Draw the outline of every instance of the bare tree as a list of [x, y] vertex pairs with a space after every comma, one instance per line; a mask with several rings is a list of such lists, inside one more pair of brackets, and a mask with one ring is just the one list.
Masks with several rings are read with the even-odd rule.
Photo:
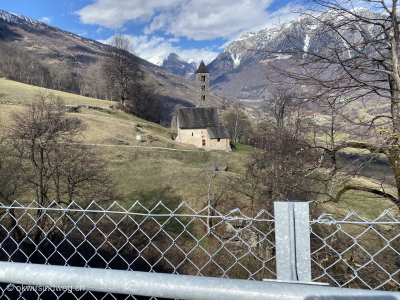
[[136, 95], [135, 97], [127, 100], [125, 109], [126, 111], [146, 120], [157, 122], [160, 120], [162, 104], [161, 97], [157, 89], [157, 84], [154, 78], [146, 77], [146, 79], [139, 85], [132, 87], [136, 90], [131, 93]]
[[107, 52], [107, 56], [103, 66], [104, 73], [113, 87], [117, 89], [120, 105], [125, 106], [125, 101], [137, 95], [137, 89], [144, 77], [139, 65], [138, 57], [130, 53], [133, 51], [132, 46], [129, 40], [125, 35], [117, 34], [112, 39]]
[[[47, 206], [53, 201], [67, 206], [72, 201], [78, 201], [82, 203], [94, 200], [99, 201], [119, 198], [115, 188], [105, 170], [105, 163], [100, 154], [88, 147], [74, 143], [74, 137], [82, 132], [84, 126], [80, 120], [70, 116], [67, 112], [62, 100], [54, 98], [51, 94], [41, 93], [36, 101], [33, 101], [27, 110], [13, 115], [14, 124], [10, 127], [9, 138], [12, 142], [12, 146], [1, 161], [0, 168], [0, 177], [8, 178], [6, 189], [1, 183], [1, 198], [10, 197], [23, 187], [25, 195], [32, 189], [36, 194], [36, 199], [40, 205]], [[46, 218], [41, 216], [42, 212], [38, 210], [38, 222], [45, 226]], [[41, 235], [40, 230], [35, 233], [34, 241], [38, 242]], [[23, 176], [19, 177], [21, 171], [23, 171]], [[2, 168], [9, 165], [7, 169]]]
[[0, 199], [1, 201], [9, 204], [22, 193], [24, 188], [23, 179], [25, 176], [24, 167], [21, 160], [19, 158], [13, 151], [12, 147], [4, 141], [0, 141]]
[[287, 86], [279, 85], [274, 86], [266, 100], [263, 105], [265, 112], [275, 120], [275, 124], [279, 127], [283, 127], [285, 120], [290, 118], [291, 109], [295, 102], [295, 96], [293, 90]]
[[110, 197], [105, 190], [112, 190], [112, 185], [105, 173], [105, 163], [101, 158], [100, 154], [86, 146], [75, 143], [73, 139], [85, 129], [83, 124], [79, 119], [69, 116], [62, 100], [47, 93], [40, 93], [36, 101], [33, 101], [27, 110], [13, 115], [14, 124], [10, 128], [8, 135], [13, 144], [12, 153], [8, 154], [9, 159], [18, 157], [17, 165], [23, 165], [27, 174], [26, 182], [36, 193], [37, 200], [41, 205], [45, 205], [54, 200], [60, 203], [68, 203], [74, 200], [91, 200], [96, 198], [100, 191], [104, 191], [101, 196]]
[[[307, 39], [299, 39], [297, 34], [288, 27], [284, 33], [290, 46], [286, 48], [286, 53], [291, 55], [291, 61], [295, 63], [290, 67], [283, 68], [276, 65], [274, 70], [288, 81], [301, 85], [308, 93], [308, 101], [331, 101], [332, 114], [346, 122], [346, 131], [359, 133], [353, 136], [355, 140], [345, 139], [339, 142], [335, 141], [328, 146], [321, 144], [317, 145], [323, 152], [323, 161], [332, 163], [328, 176], [335, 180], [342, 180], [342, 188], [335, 194], [327, 193], [328, 200], [338, 201], [347, 191], [356, 190], [386, 197], [400, 208], [400, 158], [399, 154], [400, 114], [399, 110], [400, 94], [399, 47], [400, 43], [399, 26], [399, 19], [397, 11], [398, 0], [387, 1], [383, 0], [367, 1], [339, 0], [332, 1], [312, 0], [306, 3], [307, 10], [302, 11], [301, 27]], [[376, 157], [380, 155], [386, 156], [394, 173], [397, 195], [385, 190], [383, 185], [379, 188], [357, 184], [348, 180], [352, 173], [337, 172], [338, 153], [345, 149], [364, 149]], [[382, 106], [387, 108], [384, 113], [371, 112], [371, 116], [362, 118], [347, 114], [351, 105], [368, 108]], [[370, 133], [376, 133], [375, 137]], [[344, 110], [343, 106], [349, 108]]]
[[250, 138], [252, 135], [252, 127], [249, 118], [246, 113], [243, 105], [239, 102], [236, 102], [231, 109], [225, 111], [222, 117], [222, 121], [226, 127], [230, 135], [233, 142], [246, 143], [246, 139]]
[[105, 77], [102, 71], [102, 63], [95, 63], [90, 65], [85, 69], [80, 70], [78, 73], [80, 94], [86, 96], [92, 97], [92, 98], [113, 100], [112, 94], [112, 88], [108, 88], [108, 82]]
[[54, 169], [53, 168], [54, 154], [58, 146], [57, 142], [68, 142], [72, 141], [72, 137], [83, 130], [83, 125], [77, 118], [67, 118], [64, 106], [60, 99], [50, 100], [51, 95], [42, 93], [38, 95], [38, 101], [34, 101], [26, 112], [20, 113], [16, 113], [12, 116], [15, 124], [10, 129], [9, 137], [15, 141], [14, 147], [18, 153], [19, 157], [28, 161], [32, 167], [29, 182], [36, 192], [37, 201], [42, 204], [46, 204], [50, 199], [49, 191], [51, 184]]
[[[14, 150], [11, 144], [4, 141], [0, 140], [0, 202], [10, 206], [14, 200], [24, 193], [28, 187], [27, 183], [28, 177], [26, 165]], [[15, 213], [15, 209], [9, 209], [10, 219], [10, 228], [13, 228], [20, 238], [23, 234], [17, 224]]]
[[253, 213], [262, 208], [268, 210], [272, 209], [272, 205], [273, 201], [302, 201], [315, 198], [316, 192], [310, 183], [308, 176], [315, 167], [316, 157], [317, 154], [315, 149], [308, 148], [300, 133], [285, 126], [279, 126], [269, 123], [263, 123], [260, 131], [264, 136], [264, 145], [263, 149], [255, 151], [247, 164], [245, 176], [238, 178], [232, 188], [249, 199], [250, 203], [249, 207]]
[[205, 193], [206, 200], [204, 203], [205, 207], [207, 207], [207, 218], [206, 223], [209, 231], [211, 234], [212, 222], [209, 216], [213, 216], [215, 212], [214, 210], [226, 200], [230, 197], [230, 190], [227, 184], [225, 179], [221, 178], [218, 167], [222, 162], [218, 160], [217, 156], [213, 156], [211, 163], [204, 165], [199, 172], [198, 177], [204, 180], [202, 183], [199, 183], [202, 187]]

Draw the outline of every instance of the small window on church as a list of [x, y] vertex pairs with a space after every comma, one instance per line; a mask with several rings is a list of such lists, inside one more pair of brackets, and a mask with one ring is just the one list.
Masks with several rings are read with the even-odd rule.
[[206, 76], [205, 75], [201, 75], [201, 82], [205, 82]]
[[205, 91], [205, 85], [202, 85], [202, 89], [201, 87], [202, 91]]
[[219, 139], [218, 137], [217, 142], [220, 142], [220, 138]]
[[193, 137], [193, 133], [192, 131], [192, 135]]
[[202, 141], [202, 146], [204, 147], [206, 144], [206, 140], [204, 138]]
[[201, 100], [204, 100], [205, 102], [205, 95], [202, 95]]

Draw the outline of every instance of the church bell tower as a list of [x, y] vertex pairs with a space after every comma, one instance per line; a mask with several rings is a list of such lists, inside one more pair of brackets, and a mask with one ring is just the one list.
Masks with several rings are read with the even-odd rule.
[[196, 86], [198, 94], [196, 100], [196, 106], [197, 108], [202, 107], [208, 107], [209, 105], [209, 73], [210, 73], [203, 61], [202, 60], [199, 67], [196, 72]]

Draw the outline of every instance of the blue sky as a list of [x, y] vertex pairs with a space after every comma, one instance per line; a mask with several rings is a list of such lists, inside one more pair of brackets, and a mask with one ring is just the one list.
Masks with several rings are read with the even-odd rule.
[[223, 51], [226, 45], [246, 32], [254, 32], [292, 19], [296, 16], [291, 12], [294, 4], [289, 0], [155, 0], [3, 0], [0, 5], [0, 9], [43, 21], [49, 24], [85, 37], [106, 42], [118, 33], [126, 35], [132, 42], [135, 53], [141, 57], [152, 61], [157, 57], [163, 58], [173, 51], [189, 62], [204, 60], [209, 63], [218, 53]]

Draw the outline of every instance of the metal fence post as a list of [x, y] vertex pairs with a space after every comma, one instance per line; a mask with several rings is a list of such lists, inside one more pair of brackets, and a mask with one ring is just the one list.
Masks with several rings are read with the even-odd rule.
[[286, 281], [291, 281], [307, 283], [311, 283], [311, 269], [310, 244], [309, 204], [305, 202], [274, 202], [275, 220], [276, 261], [277, 269], [277, 280]]

